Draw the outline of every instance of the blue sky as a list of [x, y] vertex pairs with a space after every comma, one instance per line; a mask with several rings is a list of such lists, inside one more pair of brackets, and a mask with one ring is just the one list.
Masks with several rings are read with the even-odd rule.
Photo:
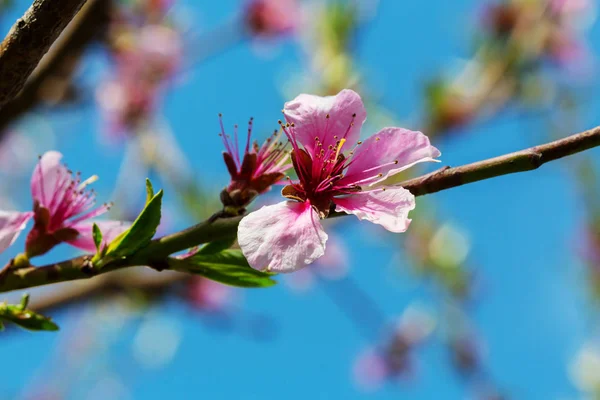
[[[372, 337], [362, 335], [319, 286], [301, 296], [282, 284], [270, 289], [244, 291], [235, 331], [220, 329], [172, 298], [141, 316], [122, 312], [117, 305], [74, 307], [52, 315], [62, 328], [59, 333], [13, 332], [0, 342], [0, 353], [4, 355], [0, 388], [0, 398], [13, 398], [27, 387], [68, 380], [70, 399], [102, 398], [103, 389], [123, 399], [212, 398], [360, 399], [366, 395], [353, 383], [352, 366], [357, 355], [384, 332], [374, 326]], [[487, 368], [495, 382], [516, 398], [539, 399], [578, 398], [578, 392], [569, 379], [568, 366], [578, 349], [593, 333], [590, 329], [594, 309], [590, 307], [575, 251], [583, 221], [582, 205], [564, 163], [556, 162], [530, 173], [507, 176], [432, 195], [442, 219], [460, 225], [469, 235], [472, 250], [469, 261], [485, 281], [478, 302], [469, 310], [479, 333], [486, 339]], [[250, 115], [255, 117], [257, 131], [269, 132], [275, 126], [284, 100], [282, 88], [302, 66], [301, 53], [293, 39], [275, 44], [266, 55], [257, 55], [256, 47], [244, 43], [193, 67], [168, 95], [163, 114], [193, 166], [198, 178], [216, 190], [227, 184], [227, 175], [221, 160], [217, 113], [224, 112], [227, 124], [244, 123]], [[380, 103], [405, 121], [420, 111], [422, 82], [453, 64], [457, 57], [469, 55], [469, 34], [479, 1], [381, 1], [377, 18], [362, 31], [357, 50], [357, 61], [369, 86], [381, 95]], [[437, 312], [443, 297], [433, 284], [415, 277], [394, 236], [347, 218], [340, 230], [349, 250], [351, 278], [372, 296], [390, 321], [415, 301]], [[72, 168], [102, 176], [96, 186], [101, 202], [110, 195], [124, 150], [98, 144], [99, 117], [91, 106], [69, 113], [45, 115], [56, 136], [56, 145]], [[458, 165], [534, 145], [548, 128], [541, 117], [518, 119], [508, 115], [435, 144], [442, 152], [443, 165]], [[377, 399], [461, 399], [467, 396], [465, 385], [451, 367], [441, 340], [434, 340], [416, 352], [418, 370], [414, 381], [388, 385], [368, 396]], [[195, 2], [189, 0], [181, 5], [180, 12], [198, 29], [216, 27], [230, 19], [239, 5], [239, 1]], [[149, 343], [175, 340], [178, 344], [169, 363], [140, 363], [135, 351], [146, 329], [154, 333]], [[85, 64], [81, 78], [91, 80], [100, 75], [103, 62], [96, 59]], [[591, 111], [598, 109], [598, 100], [590, 99], [578, 130], [596, 125]], [[25, 209], [29, 206], [26, 184], [10, 193], [15, 203]], [[1, 19], [4, 29], [27, 5], [21, 0], [14, 13]], [[598, 50], [600, 32], [596, 26], [590, 33], [590, 42]], [[142, 195], [143, 181], [132, 184], [133, 196]], [[178, 216], [174, 228], [181, 228], [194, 222]], [[51, 258], [69, 257], [67, 249], [55, 252]], [[173, 193], [165, 194], [167, 204], [177, 204]], [[68, 353], [69, 343], [79, 343], [77, 349]]]

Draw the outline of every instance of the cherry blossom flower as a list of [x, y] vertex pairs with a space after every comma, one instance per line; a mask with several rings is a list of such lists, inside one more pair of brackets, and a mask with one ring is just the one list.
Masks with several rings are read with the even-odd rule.
[[225, 147], [224, 160], [231, 177], [229, 185], [221, 194], [223, 205], [242, 208], [246, 206], [259, 194], [265, 193], [274, 184], [284, 178], [285, 172], [292, 166], [289, 160], [289, 153], [285, 148], [286, 143], [279, 140], [283, 131], [277, 131], [260, 146], [255, 142], [251, 144], [251, 137], [253, 125], [253, 119], [249, 120], [245, 147], [240, 157], [238, 134], [238, 126], [234, 125], [234, 133], [233, 140], [225, 131], [221, 114], [220, 117], [221, 135]]
[[[66, 242], [74, 246], [87, 251], [95, 251], [96, 249], [92, 236], [92, 227], [95, 222], [103, 234], [104, 242], [108, 243], [129, 226], [125, 223], [117, 221], [91, 221], [91, 219], [105, 213], [110, 207], [107, 203], [94, 209], [95, 197], [94, 192], [85, 190], [87, 185], [98, 179], [96, 175], [82, 181], [78, 174], [74, 175], [61, 163], [62, 153], [51, 151], [44, 154], [40, 159], [34, 171], [31, 181], [31, 191], [33, 199], [33, 213], [27, 213], [27, 220], [32, 216], [34, 220], [34, 226], [27, 236], [26, 243], [26, 256], [31, 257], [43, 254], [59, 243]], [[19, 225], [20, 231], [24, 228], [15, 221], [13, 227]], [[21, 221], [25, 221], [26, 216], [21, 216]]]
[[267, 37], [285, 34], [294, 30], [298, 21], [299, 7], [297, 0], [252, 0], [247, 3], [244, 12], [244, 16], [246, 24], [250, 32], [255, 35]]
[[[405, 232], [411, 222], [407, 215], [415, 206], [414, 196], [407, 190], [398, 186], [382, 186], [381, 182], [390, 176], [402, 171], [419, 162], [432, 161], [441, 154], [423, 133], [400, 128], [385, 128], [363, 142], [358, 141], [362, 125], [366, 118], [366, 112], [360, 96], [352, 90], [344, 90], [335, 96], [323, 97], [303, 94], [285, 104], [284, 111], [286, 122], [282, 127], [292, 145], [292, 161], [299, 180], [283, 188], [282, 195], [290, 200], [275, 205], [263, 207], [242, 219], [238, 229], [238, 241], [243, 252], [253, 268], [277, 272], [292, 272], [302, 268], [324, 255], [327, 236], [319, 220], [327, 217], [331, 209], [355, 215], [360, 219], [379, 224], [391, 232]], [[347, 145], [354, 146], [346, 153]]]

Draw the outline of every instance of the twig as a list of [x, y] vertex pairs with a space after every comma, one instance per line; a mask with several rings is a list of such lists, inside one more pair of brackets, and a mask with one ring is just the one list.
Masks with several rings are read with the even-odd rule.
[[16, 22], [0, 45], [0, 109], [9, 101], [15, 97], [23, 87], [27, 79], [54, 42], [63, 30], [83, 5], [86, 0], [35, 0], [23, 16]]
[[552, 161], [599, 146], [600, 146], [600, 126], [590, 130], [548, 143], [505, 155], [453, 168], [446, 167], [427, 175], [419, 177], [404, 182], [400, 185], [409, 190], [416, 196], [425, 195], [479, 181], [509, 174], [534, 170], [546, 163]]
[[97, 37], [108, 24], [110, 15], [111, 0], [89, 0], [56, 41], [27, 80], [22, 89], [13, 99], [0, 108], [0, 139], [7, 131], [7, 126], [27, 112], [39, 105], [48, 91], [56, 91], [55, 85], [50, 81], [54, 80], [63, 85], [60, 89], [65, 90], [64, 86], [68, 85], [72, 74], [82, 53], [88, 44]]
[[[82, 267], [91, 256], [84, 256], [46, 266], [25, 268], [11, 271], [0, 281], [0, 292], [4, 292], [55, 283], [89, 278], [96, 275], [135, 266], [162, 263], [170, 254], [190, 248], [198, 244], [235, 237], [241, 216], [204, 222], [177, 233], [153, 240], [149, 245], [133, 257], [106, 264], [101, 270], [90, 271]], [[409, 180], [401, 184], [416, 196], [428, 194], [474, 182], [508, 174], [533, 170], [548, 162], [580, 152], [600, 145], [600, 126], [593, 129], [542, 145], [505, 155], [454, 168], [447, 167], [428, 175]]]

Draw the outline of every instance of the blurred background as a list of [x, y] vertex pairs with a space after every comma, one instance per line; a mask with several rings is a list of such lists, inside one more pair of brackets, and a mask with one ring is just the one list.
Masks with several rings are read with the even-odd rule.
[[[538, 171], [497, 178], [419, 198], [409, 231], [398, 235], [348, 217], [329, 222], [330, 240], [325, 258], [298, 273], [278, 277], [279, 285], [266, 289], [240, 289], [185, 275], [136, 270], [31, 290], [31, 308], [52, 317], [61, 331], [34, 333], [11, 327], [1, 334], [0, 399], [65, 399], [254, 398], [494, 399], [600, 399], [600, 239], [599, 154], [598, 149], [544, 166]], [[303, 92], [330, 96], [347, 87], [358, 91], [367, 105], [368, 119], [362, 134], [367, 136], [387, 125], [424, 131], [442, 152], [442, 165], [460, 165], [528, 147], [596, 126], [600, 122], [597, 59], [600, 41], [594, 0], [357, 0], [353, 1], [235, 0], [197, 2], [190, 0], [90, 0], [48, 53], [19, 96], [0, 112], [0, 209], [29, 210], [29, 180], [40, 153], [59, 149], [72, 170], [101, 177], [94, 185], [99, 202], [114, 201], [110, 219], [134, 219], [145, 203], [144, 177], [166, 191], [159, 235], [174, 232], [206, 218], [220, 209], [219, 193], [230, 180], [223, 162], [218, 113], [222, 113], [227, 130], [254, 117], [255, 138], [261, 141], [276, 129], [283, 103]], [[0, 0], [0, 26], [5, 34], [31, 3], [25, 0]], [[79, 253], [62, 245], [39, 262], [63, 260]], [[277, 188], [255, 201], [253, 207], [280, 201]], [[0, 257], [3, 265], [23, 247], [25, 237]], [[430, 166], [411, 169], [412, 176], [435, 169]], [[7, 293], [1, 300], [18, 301], [20, 293]]]

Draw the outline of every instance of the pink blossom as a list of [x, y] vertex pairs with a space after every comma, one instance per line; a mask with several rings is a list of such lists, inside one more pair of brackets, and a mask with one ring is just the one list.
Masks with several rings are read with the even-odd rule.
[[[287, 123], [281, 125], [292, 146], [292, 162], [299, 179], [283, 188], [282, 195], [291, 200], [275, 205], [264, 207], [246, 216], [241, 222], [238, 229], [238, 241], [243, 252], [253, 268], [277, 272], [291, 272], [302, 268], [324, 255], [327, 236], [319, 220], [326, 218], [333, 207], [337, 211], [356, 215], [360, 219], [379, 224], [391, 232], [405, 232], [410, 222], [408, 214], [415, 206], [414, 196], [404, 188], [397, 186], [382, 187], [380, 183], [388, 177], [402, 171], [419, 162], [432, 161], [441, 154], [423, 133], [400, 128], [385, 128], [363, 142], [358, 141], [362, 125], [366, 118], [366, 112], [360, 96], [352, 90], [344, 90], [335, 96], [324, 97], [302, 94], [292, 101], [285, 104], [284, 112]], [[347, 144], [353, 146], [347, 153]]]
[[260, 146], [255, 142], [251, 145], [251, 138], [253, 123], [253, 119], [249, 120], [245, 147], [241, 156], [238, 137], [238, 126], [234, 125], [233, 140], [225, 131], [221, 115], [220, 116], [221, 135], [226, 150], [223, 154], [224, 160], [231, 177], [230, 183], [221, 195], [224, 206], [245, 207], [259, 194], [265, 193], [274, 184], [280, 181], [285, 176], [284, 172], [292, 166], [289, 160], [289, 153], [285, 148], [285, 144], [279, 140], [283, 132], [277, 131]]
[[[97, 180], [97, 175], [82, 181], [78, 174], [74, 175], [61, 163], [62, 153], [51, 151], [46, 153], [41, 157], [34, 171], [31, 182], [31, 191], [34, 203], [33, 208], [34, 227], [29, 233], [26, 240], [26, 254], [30, 257], [43, 254], [59, 243], [66, 242], [74, 246], [87, 251], [95, 251], [95, 245], [92, 236], [92, 219], [105, 213], [109, 208], [108, 203], [94, 209], [95, 199], [95, 193], [86, 190], [87, 185]], [[95, 221], [103, 234], [104, 242], [108, 243], [129, 226], [125, 223], [116, 221]]]
[[252, 34], [265, 37], [282, 35], [294, 30], [297, 24], [299, 12], [299, 5], [297, 0], [250, 0], [247, 4], [244, 11], [244, 16], [247, 27]]

